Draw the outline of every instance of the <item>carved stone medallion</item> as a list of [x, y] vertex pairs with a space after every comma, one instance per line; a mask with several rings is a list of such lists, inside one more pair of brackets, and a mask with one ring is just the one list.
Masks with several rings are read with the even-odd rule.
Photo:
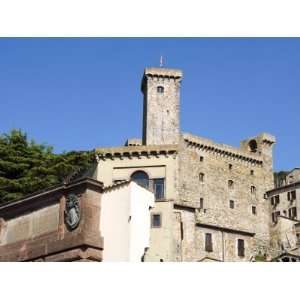
[[79, 198], [74, 194], [69, 194], [66, 200], [65, 211], [64, 216], [65, 222], [67, 226], [70, 230], [73, 230], [79, 225], [81, 216], [81, 212]]

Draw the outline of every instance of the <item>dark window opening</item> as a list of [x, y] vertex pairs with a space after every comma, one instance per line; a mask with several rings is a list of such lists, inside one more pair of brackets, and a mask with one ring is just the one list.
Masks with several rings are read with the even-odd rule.
[[289, 209], [289, 218], [292, 219], [296, 219], [297, 217], [297, 208], [295, 207], [293, 207]]
[[206, 233], [205, 236], [205, 251], [208, 252], [213, 252], [212, 238], [212, 234], [210, 233]]
[[203, 162], [204, 158], [203, 156], [200, 156], [200, 160], [199, 158], [200, 162]]
[[283, 259], [282, 257], [282, 262], [290, 262], [290, 259], [288, 257], [284, 257]]
[[228, 180], [228, 185], [229, 189], [233, 189], [234, 186], [234, 182], [232, 180]]
[[160, 259], [160, 262], [164, 262], [164, 260], [162, 259]]
[[149, 177], [146, 172], [140, 171], [135, 171], [131, 176], [131, 180], [135, 182], [139, 185], [143, 187], [148, 189], [149, 185]]
[[158, 86], [157, 88], [157, 92], [160, 93], [164, 93], [164, 87], [162, 86]]
[[230, 164], [228, 166], [230, 171], [231, 169], [232, 171], [233, 166], [234, 165]]
[[254, 170], [251, 170], [250, 173], [252, 175], [254, 175]]
[[251, 140], [249, 143], [249, 149], [250, 151], [255, 153], [256, 151], [257, 153], [257, 144], [256, 140]]
[[232, 200], [230, 200], [229, 205], [231, 209], [234, 209], [234, 201]]
[[250, 190], [251, 192], [251, 194], [255, 194], [256, 192], [256, 187], [255, 186], [251, 186]]
[[200, 204], [199, 208], [202, 209], [204, 208], [204, 199], [202, 198], [200, 198]]
[[180, 225], [181, 239], [182, 241], [184, 238], [184, 234], [183, 223], [181, 220]]
[[277, 212], [273, 212], [272, 215], [272, 219], [273, 223], [277, 223], [278, 219], [278, 218], [280, 215], [280, 211], [275, 211]]
[[256, 207], [254, 206], [252, 206], [252, 214], [255, 215], [256, 215], [257, 211], [256, 213]]
[[161, 227], [161, 215], [159, 214], [152, 214], [151, 226], [155, 228], [157, 228]]
[[199, 180], [200, 182], [204, 182], [204, 174], [203, 173], [199, 173]]
[[238, 256], [240, 257], [244, 257], [245, 255], [245, 251], [244, 240], [240, 239], [238, 239]]

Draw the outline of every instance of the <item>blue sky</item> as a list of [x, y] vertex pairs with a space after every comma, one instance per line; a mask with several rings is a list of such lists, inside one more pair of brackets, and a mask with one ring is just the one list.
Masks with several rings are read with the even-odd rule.
[[143, 69], [150, 66], [158, 66], [160, 55], [164, 55], [166, 67], [183, 69], [184, 75], [181, 93], [181, 126], [183, 131], [209, 138], [217, 142], [238, 146], [240, 140], [265, 132], [275, 135], [277, 140], [274, 150], [274, 166], [276, 170], [289, 169], [300, 166], [299, 160], [300, 88], [300, 39], [278, 38], [59, 38], [30, 38], [26, 39], [0, 38], [0, 107], [1, 111], [0, 132], [4, 133], [13, 128], [22, 128], [31, 139], [54, 146], [55, 152], [92, 149], [98, 146], [122, 146], [128, 137], [140, 137], [142, 129], [142, 97], [140, 86]]

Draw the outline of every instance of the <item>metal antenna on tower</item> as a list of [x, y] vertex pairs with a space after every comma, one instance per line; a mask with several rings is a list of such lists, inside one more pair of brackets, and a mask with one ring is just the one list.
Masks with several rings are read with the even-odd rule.
[[163, 56], [161, 54], [160, 59], [160, 67], [163, 67]]

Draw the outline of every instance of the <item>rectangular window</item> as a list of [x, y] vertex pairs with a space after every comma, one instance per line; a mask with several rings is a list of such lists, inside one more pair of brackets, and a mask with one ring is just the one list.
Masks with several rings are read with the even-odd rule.
[[280, 211], [275, 211], [277, 212], [273, 212], [272, 215], [272, 219], [273, 223], [276, 223], [278, 219], [278, 216], [280, 216]]
[[212, 238], [212, 234], [210, 233], [206, 233], [205, 236], [205, 251], [208, 252], [213, 252]]
[[293, 214], [293, 218], [295, 218], [296, 220], [297, 216], [297, 208], [295, 207], [292, 208]]
[[234, 165], [230, 164], [228, 166], [230, 171], [231, 169], [232, 171], [233, 166]]
[[256, 213], [256, 207], [254, 206], [252, 206], [252, 214], [255, 215], [256, 215], [257, 211]]
[[238, 256], [240, 257], [244, 257], [245, 255], [245, 253], [244, 240], [240, 239], [238, 239]]
[[155, 199], [164, 199], [165, 195], [164, 194], [164, 178], [159, 178], [161, 179], [153, 179], [153, 190], [155, 197]]
[[296, 191], [291, 191], [291, 200], [295, 200], [296, 198]]
[[182, 241], [184, 238], [184, 232], [183, 223], [181, 220], [180, 224], [181, 238]]
[[161, 226], [161, 214], [152, 214], [151, 217], [151, 227], [156, 228], [162, 227]]
[[290, 219], [294, 219], [297, 218], [297, 208], [295, 207], [293, 207], [289, 209], [289, 217]]
[[289, 191], [287, 194], [287, 198], [289, 202], [291, 200], [291, 196]]
[[276, 223], [276, 219], [275, 212], [273, 212], [272, 215], [272, 222], [275, 223]]
[[250, 173], [253, 177], [254, 174], [254, 170], [251, 170]]
[[203, 156], [200, 156], [200, 160], [199, 158], [200, 162], [203, 162], [204, 158]]
[[230, 208], [233, 209], [234, 209], [234, 201], [232, 200], [230, 200], [229, 205]]
[[273, 206], [275, 203], [275, 198], [273, 197], [271, 197], [271, 205]]
[[281, 196], [277, 195], [275, 197], [275, 205], [278, 205], [280, 202], [280, 197]]
[[204, 207], [204, 202], [203, 198], [200, 198], [200, 209], [203, 209]]

